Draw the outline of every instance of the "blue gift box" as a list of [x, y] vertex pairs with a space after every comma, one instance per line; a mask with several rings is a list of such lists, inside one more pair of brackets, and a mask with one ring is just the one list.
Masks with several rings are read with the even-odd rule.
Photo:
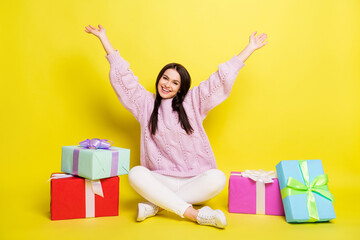
[[288, 160], [286, 161], [282, 161], [276, 165], [277, 174], [278, 178], [287, 222], [319, 222], [328, 221], [336, 217], [333, 205], [333, 196], [329, 191], [327, 185], [327, 175], [324, 174], [323, 168], [321, 160]]

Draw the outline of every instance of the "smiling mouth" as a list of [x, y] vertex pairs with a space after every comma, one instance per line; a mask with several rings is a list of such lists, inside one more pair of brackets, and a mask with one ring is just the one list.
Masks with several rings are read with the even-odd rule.
[[162, 91], [166, 93], [169, 93], [170, 91], [162, 87], [161, 86]]

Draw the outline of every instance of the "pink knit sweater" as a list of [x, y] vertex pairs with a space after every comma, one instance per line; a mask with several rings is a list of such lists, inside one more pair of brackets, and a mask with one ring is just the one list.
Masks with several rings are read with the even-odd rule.
[[110, 81], [120, 101], [125, 108], [130, 111], [139, 122], [141, 126], [141, 164], [151, 170], [161, 174], [180, 177], [188, 177], [197, 175], [209, 169], [216, 168], [216, 161], [208, 138], [202, 124], [208, 112], [213, 108], [225, 100], [229, 96], [231, 89], [239, 71], [245, 65], [236, 56], [224, 63], [219, 65], [218, 71], [212, 74], [210, 78], [189, 90], [184, 100], [183, 105], [188, 117], [190, 123], [194, 131], [191, 135], [186, 134], [185, 130], [181, 128], [177, 112], [172, 110], [172, 99], [163, 99], [159, 108], [158, 115], [158, 123], [156, 135], [151, 135], [148, 125], [151, 114], [153, 110], [155, 95], [147, 91], [139, 84], [138, 79], [129, 68], [129, 64], [120, 56], [118, 51], [117, 51], [106, 56], [110, 64]]

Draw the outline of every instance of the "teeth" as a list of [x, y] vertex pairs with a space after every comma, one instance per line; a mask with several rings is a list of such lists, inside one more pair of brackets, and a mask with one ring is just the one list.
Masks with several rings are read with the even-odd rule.
[[163, 88], [162, 89], [163, 91], [168, 92], [170, 91]]

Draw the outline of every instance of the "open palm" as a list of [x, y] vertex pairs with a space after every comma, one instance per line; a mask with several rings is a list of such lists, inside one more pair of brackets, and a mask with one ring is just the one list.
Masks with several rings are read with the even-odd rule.
[[255, 30], [255, 32], [251, 34], [250, 39], [250, 43], [249, 43], [255, 50], [260, 48], [267, 44], [267, 42], [263, 42], [267, 39], [267, 34], [263, 33], [257, 36], [255, 36], [257, 32]]
[[90, 34], [92, 34], [98, 37], [102, 37], [101, 36], [106, 34], [106, 32], [105, 28], [104, 28], [100, 25], [98, 25], [99, 28], [94, 27], [90, 25], [89, 25], [85, 27], [87, 29], [84, 31]]

